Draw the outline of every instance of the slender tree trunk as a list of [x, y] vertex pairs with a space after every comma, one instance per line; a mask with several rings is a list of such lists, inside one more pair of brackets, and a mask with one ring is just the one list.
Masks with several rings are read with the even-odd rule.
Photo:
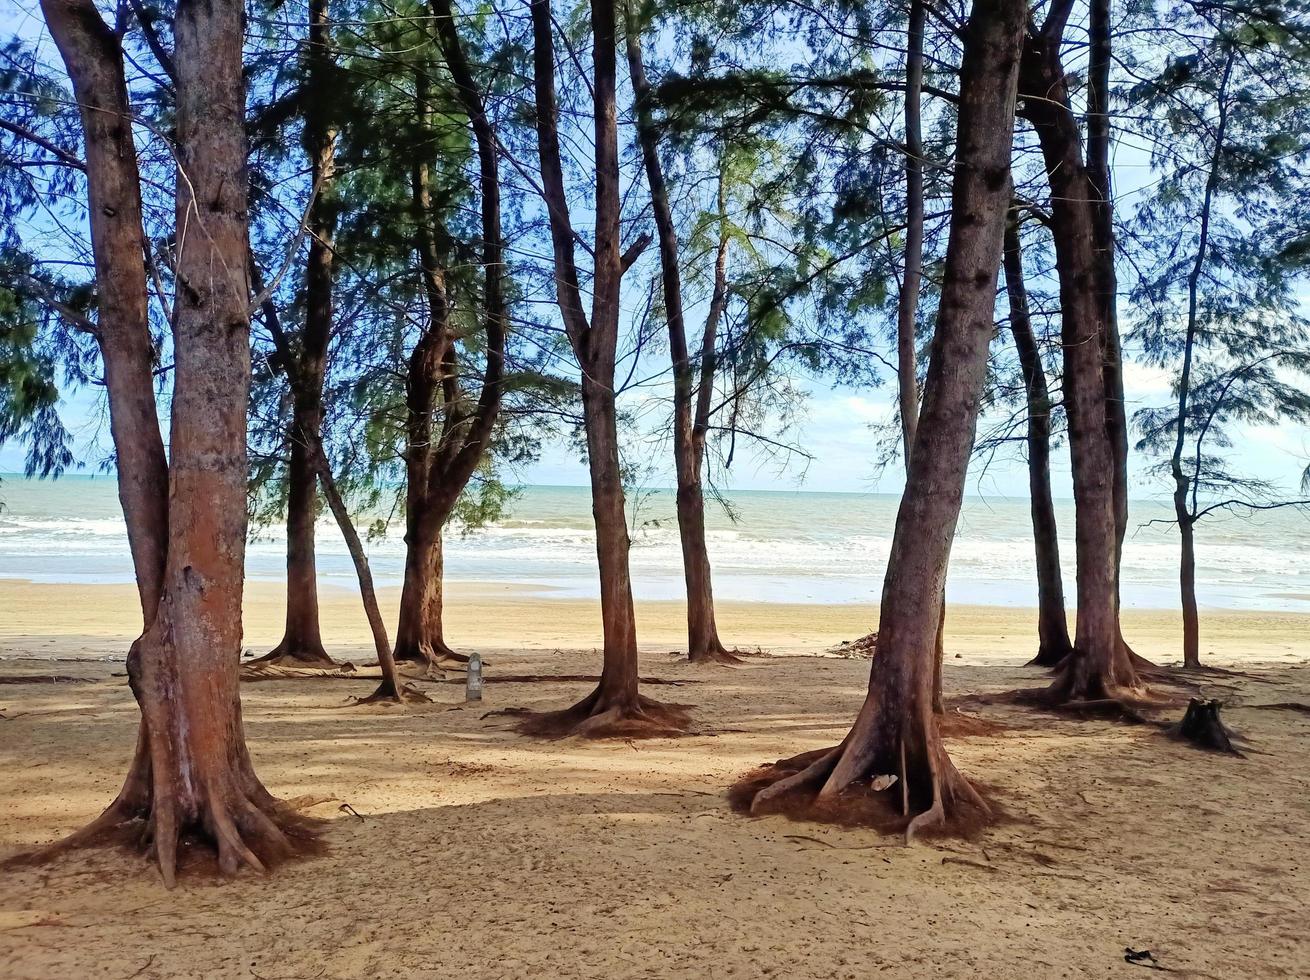
[[[309, 209], [307, 227], [309, 242], [305, 277], [306, 299], [305, 321], [298, 350], [286, 369], [298, 376], [293, 395], [293, 414], [288, 433], [290, 452], [287, 528], [287, 611], [284, 637], [264, 660], [281, 660], [316, 666], [334, 666], [323, 645], [320, 631], [315, 540], [315, 527], [318, 514], [317, 472], [307, 443], [321, 438], [327, 350], [334, 322], [333, 272], [336, 203], [333, 198], [336, 134], [326, 98], [308, 98], [302, 142], [309, 162], [314, 196]], [[333, 62], [330, 47], [328, 0], [310, 0], [306, 82], [310, 91], [328, 84]]]
[[1196, 254], [1188, 278], [1188, 305], [1182, 364], [1178, 386], [1175, 442], [1170, 461], [1171, 472], [1175, 485], [1173, 497], [1181, 542], [1180, 567], [1180, 585], [1184, 632], [1183, 640], [1184, 666], [1190, 668], [1199, 668], [1199, 619], [1195, 589], [1195, 524], [1194, 507], [1189, 505], [1189, 495], [1195, 501], [1195, 481], [1199, 475], [1200, 443], [1197, 450], [1198, 469], [1189, 476], [1183, 469], [1183, 455], [1186, 443], [1192, 373], [1199, 322], [1199, 287], [1208, 254], [1213, 203], [1220, 176], [1219, 167], [1229, 120], [1229, 103], [1226, 96], [1236, 55], [1230, 50], [1217, 92], [1218, 116], [1201, 210]]
[[[640, 25], [631, 0], [625, 3], [627, 53], [636, 106], [637, 130], [657, 227], [664, 303], [674, 378], [674, 456], [677, 486], [677, 513], [686, 589], [689, 659], [693, 662], [734, 662], [738, 659], [727, 651], [718, 635], [713, 605], [712, 576], [706, 537], [702, 476], [704, 438], [698, 439], [693, 411], [696, 399], [693, 362], [687, 342], [679, 263], [679, 243], [659, 153], [659, 139], [650, 107], [650, 87], [645, 75], [640, 42]], [[710, 346], [714, 343], [723, 302], [722, 290], [726, 267], [727, 237], [722, 232], [716, 259], [715, 295], [705, 333]], [[701, 372], [700, 385], [713, 385], [713, 368]], [[719, 179], [720, 210], [723, 204], [723, 178]]]
[[1047, 170], [1052, 205], [1052, 232], [1061, 289], [1064, 401], [1069, 424], [1076, 516], [1078, 610], [1074, 653], [1060, 668], [1048, 696], [1057, 701], [1086, 702], [1111, 700], [1139, 683], [1118, 625], [1118, 510], [1115, 493], [1115, 449], [1106, 424], [1105, 336], [1105, 302], [1099, 286], [1103, 265], [1098, 257], [1095, 206], [1098, 194], [1083, 162], [1080, 132], [1069, 104], [1060, 47], [1068, 6], [1062, 6], [1041, 30], [1027, 36], [1020, 82], [1026, 115], [1036, 130]]
[[1009, 177], [1017, 64], [1028, 6], [1017, 0], [976, 0], [965, 37], [951, 227], [942, 293], [911, 469], [899, 510], [882, 596], [878, 651], [872, 665], [868, 697], [842, 745], [777, 765], [762, 788], [759, 780], [748, 786], [752, 812], [799, 812], [822, 819], [844, 819], [840, 796], [861, 786], [861, 795], [897, 786], [885, 808], [887, 820], [904, 828], [908, 836], [930, 825], [956, 829], [991, 818], [990, 808], [953, 765], [941, 739], [931, 701], [935, 634], [940, 624], [942, 592], [974, 438], [994, 320], [995, 289], [1011, 186]]
[[154, 351], [147, 320], [148, 303], [141, 193], [120, 41], [88, 0], [43, 0], [41, 8], [67, 70], [79, 108], [85, 143], [89, 221], [97, 284], [97, 338], [103, 362], [119, 488], [145, 625], [152, 623], [159, 601], [168, 542], [168, 471], [154, 393]]
[[[924, 226], [924, 205], [923, 150], [921, 112], [924, 59], [923, 51], [926, 11], [924, 0], [911, 0], [907, 25], [906, 86], [904, 106], [905, 127], [906, 223], [904, 272], [898, 295], [897, 347], [898, 355], [898, 395], [903, 437], [903, 453], [908, 477], [918, 425], [917, 342], [916, 327], [922, 277]], [[942, 679], [944, 662], [945, 602], [943, 593], [940, 624], [936, 633], [932, 701], [934, 712], [944, 713]]]
[[616, 96], [617, 26], [614, 0], [594, 0], [591, 4], [595, 170], [595, 225], [591, 315], [584, 311], [574, 251], [576, 240], [571, 223], [557, 128], [553, 25], [549, 0], [530, 0], [533, 36], [535, 108], [540, 168], [554, 254], [557, 303], [582, 374], [582, 398], [599, 568], [604, 655], [601, 678], [597, 689], [570, 709], [529, 718], [520, 727], [525, 733], [546, 735], [572, 733], [596, 737], [670, 735], [684, 730], [689, 719], [684, 711], [646, 699], [638, 693], [638, 664], [635, 623], [629, 567], [629, 544], [621, 478], [614, 379], [620, 316], [621, 279], [628, 262], [620, 249], [621, 208]]
[[1006, 227], [1004, 247], [1004, 274], [1010, 314], [1010, 324], [1024, 379], [1027, 402], [1027, 441], [1031, 515], [1033, 528], [1037, 574], [1039, 651], [1029, 665], [1053, 667], [1062, 662], [1073, 650], [1068, 632], [1055, 512], [1051, 488], [1050, 461], [1051, 399], [1029, 312], [1022, 258], [1020, 230], [1015, 212], [1011, 211]]

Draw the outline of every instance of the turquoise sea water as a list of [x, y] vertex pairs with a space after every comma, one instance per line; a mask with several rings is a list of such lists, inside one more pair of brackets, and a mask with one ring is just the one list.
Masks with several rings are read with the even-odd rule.
[[[708, 522], [716, 595], [729, 599], [832, 603], [867, 602], [878, 597], [899, 498], [890, 495], [801, 492], [738, 492], [731, 496], [736, 522], [711, 504]], [[70, 476], [57, 481], [31, 481], [9, 475], [0, 479], [0, 577], [50, 582], [130, 582], [130, 560], [113, 477]], [[466, 534], [451, 533], [446, 546], [446, 570], [450, 580], [522, 583], [551, 596], [595, 596], [597, 585], [588, 490], [578, 487], [526, 487], [501, 523]], [[1198, 539], [1198, 589], [1202, 605], [1215, 608], [1310, 611], [1310, 516], [1281, 510], [1246, 518], [1218, 517], [1201, 526]], [[953, 551], [947, 597], [953, 602], [1032, 607], [1036, 600], [1027, 499], [971, 497], [965, 505]], [[1177, 608], [1177, 534], [1171, 526], [1146, 523], [1170, 518], [1168, 504], [1134, 501], [1124, 566], [1124, 603], [1130, 608]], [[639, 598], [674, 599], [682, 593], [680, 557], [671, 491], [654, 491], [630, 499], [634, 588]], [[255, 580], [281, 580], [284, 569], [284, 544], [280, 528], [261, 529], [248, 548], [248, 575]], [[326, 583], [354, 587], [353, 570], [331, 520], [319, 526], [320, 575]], [[404, 551], [398, 527], [390, 536], [369, 543], [373, 572], [381, 586], [400, 583]], [[1073, 503], [1058, 502], [1068, 595], [1073, 597]]]

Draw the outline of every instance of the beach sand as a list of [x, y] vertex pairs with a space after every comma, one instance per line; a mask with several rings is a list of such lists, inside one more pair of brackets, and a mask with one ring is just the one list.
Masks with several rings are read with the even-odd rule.
[[[247, 684], [242, 694], [248, 739], [260, 776], [281, 797], [331, 797], [309, 811], [328, 820], [326, 855], [279, 869], [269, 880], [246, 872], [231, 882], [189, 875], [170, 893], [139, 857], [105, 850], [75, 854], [41, 867], [0, 872], [0, 976], [9, 977], [571, 977], [1103, 977], [1137, 972], [1124, 961], [1124, 948], [1147, 949], [1177, 977], [1310, 977], [1310, 713], [1260, 706], [1310, 701], [1310, 616], [1222, 612], [1203, 617], [1202, 656], [1242, 673], [1195, 678], [1204, 693], [1226, 700], [1225, 719], [1250, 742], [1246, 759], [1212, 755], [1172, 741], [1153, 727], [1077, 721], [966, 700], [961, 709], [1006, 725], [999, 733], [949, 742], [954, 760], [1002, 801], [1010, 819], [975, 842], [935, 841], [907, 846], [869, 831], [738, 816], [727, 808], [725, 787], [757, 764], [840, 740], [860, 704], [869, 664], [826, 653], [877, 624], [873, 607], [725, 604], [719, 613], [725, 640], [774, 653], [736, 668], [688, 666], [671, 655], [682, 637], [680, 604], [639, 603], [644, 675], [671, 681], [645, 693], [695, 706], [691, 737], [631, 743], [535, 742], [514, 735], [496, 708], [564, 706], [587, 691], [583, 682], [497, 683], [497, 675], [592, 673], [599, 669], [595, 605], [496, 586], [450, 586], [447, 638], [489, 659], [484, 704], [466, 706], [459, 684], [426, 685], [436, 704], [405, 709], [349, 706], [347, 697], [369, 693], [371, 681], [302, 679]], [[120, 663], [138, 616], [131, 587], [0, 584], [0, 857], [54, 839], [91, 819], [116, 793], [133, 744], [137, 716]], [[1041, 675], [1020, 665], [1034, 652], [1032, 610], [953, 606], [949, 612], [945, 688], [954, 697], [1040, 684]], [[368, 635], [352, 593], [324, 592], [324, 633], [333, 655], [365, 663]], [[1124, 627], [1138, 651], [1163, 663], [1177, 659], [1178, 617], [1168, 613], [1127, 612]], [[249, 588], [246, 645], [260, 654], [278, 639], [282, 597], [273, 584]]]

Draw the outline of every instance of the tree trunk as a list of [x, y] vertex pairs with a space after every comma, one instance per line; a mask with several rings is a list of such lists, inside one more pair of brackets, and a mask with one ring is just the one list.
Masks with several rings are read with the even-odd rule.
[[395, 654], [397, 661], [417, 664], [439, 676], [442, 668], [461, 665], [467, 660], [458, 655], [445, 644], [441, 621], [443, 576], [442, 534], [449, 514], [434, 502], [428, 500], [413, 522], [407, 538], [406, 559]]
[[[677, 483], [677, 514], [686, 588], [689, 660], [697, 663], [736, 662], [738, 658], [728, 652], [718, 636], [713, 603], [712, 576], [706, 538], [702, 476], [704, 438], [693, 415], [695, 394], [693, 362], [687, 341], [679, 262], [679, 243], [659, 153], [659, 141], [650, 106], [651, 92], [644, 70], [640, 42], [640, 26], [632, 2], [625, 3], [627, 53], [634, 94], [638, 135], [657, 228], [664, 303], [673, 371], [674, 458]], [[705, 329], [700, 383], [703, 391], [713, 384], [713, 349], [723, 308], [727, 247], [726, 229], [722, 229], [716, 259], [714, 292]], [[719, 201], [722, 212], [724, 188], [720, 174]], [[706, 356], [710, 357], [708, 370], [704, 370]]]
[[1073, 650], [1068, 631], [1057, 530], [1050, 475], [1051, 399], [1029, 312], [1021, 251], [1020, 230], [1015, 212], [1011, 212], [1005, 231], [1004, 262], [1005, 281], [1010, 314], [1010, 324], [1024, 379], [1027, 402], [1027, 442], [1031, 516], [1033, 528], [1037, 576], [1039, 651], [1029, 665], [1053, 667], [1061, 663]]
[[110, 423], [118, 477], [118, 487], [145, 625], [152, 623], [159, 603], [168, 541], [168, 470], [154, 392], [155, 353], [148, 325], [148, 302], [141, 192], [120, 41], [88, 0], [42, 0], [42, 11], [70, 78], [79, 109], [85, 144], [89, 219], [96, 276], [97, 332], [110, 408]]
[[[918, 432], [907, 485], [901, 500], [882, 597], [877, 654], [873, 661], [867, 698], [847, 738], [837, 747], [784, 763], [736, 797], [749, 797], [751, 812], [796, 811], [823, 819], [849, 820], [853, 815], [903, 827], [908, 837], [928, 826], [958, 830], [991, 819], [991, 809], [953, 765], [941, 739], [931, 701], [935, 633], [939, 627], [946, 570], [966, 480], [994, 323], [995, 289], [1011, 185], [1009, 177], [1017, 67], [1027, 7], [1017, 0], [977, 0], [965, 35], [950, 241]], [[895, 784], [895, 802], [881, 803], [872, 794]]]
[[288, 472], [287, 529], [287, 607], [284, 634], [278, 645], [268, 654], [254, 662], [280, 661], [315, 666], [335, 666], [322, 643], [318, 605], [315, 530], [318, 510], [317, 493], [317, 475], [303, 433], [307, 431], [317, 433], [321, 423], [321, 408], [318, 404], [303, 405], [300, 393], [293, 394], [293, 414], [287, 435], [290, 451]]
[[1048, 696], [1055, 701], [1082, 702], [1112, 700], [1138, 687], [1139, 681], [1118, 628], [1118, 507], [1116, 503], [1114, 447], [1106, 423], [1106, 386], [1104, 366], [1105, 306], [1101, 290], [1094, 203], [1097, 193], [1083, 162], [1080, 132], [1069, 103], [1060, 51], [1064, 20], [1057, 18], [1026, 39], [1020, 82], [1025, 114], [1036, 130], [1048, 175], [1052, 210], [1051, 223], [1060, 287], [1062, 326], [1064, 402], [1069, 425], [1076, 517], [1078, 611], [1074, 654], [1061, 665]]
[[[293, 415], [288, 434], [290, 453], [287, 528], [287, 612], [284, 636], [276, 648], [262, 660], [330, 667], [335, 666], [323, 646], [320, 631], [314, 530], [318, 513], [316, 468], [307, 445], [322, 436], [323, 392], [328, 346], [334, 322], [333, 286], [336, 204], [333, 198], [336, 132], [330, 117], [331, 106], [311, 96], [308, 100], [302, 142], [309, 162], [314, 196], [308, 212], [307, 228], [309, 240], [305, 279], [306, 297], [305, 323], [295, 360], [286, 367], [298, 376], [293, 395]], [[327, 0], [310, 0], [306, 84], [310, 90], [326, 84], [332, 67]]]
[[1181, 540], [1180, 563], [1180, 586], [1183, 622], [1184, 667], [1197, 668], [1201, 667], [1199, 655], [1199, 619], [1195, 581], [1195, 559], [1194, 522], [1184, 503], [1178, 508], [1178, 492], [1175, 497]]
[[571, 733], [594, 737], [630, 737], [679, 734], [689, 721], [684, 710], [645, 699], [638, 692], [638, 659], [629, 566], [629, 544], [621, 478], [614, 379], [620, 315], [620, 292], [625, 263], [620, 244], [621, 210], [616, 95], [617, 14], [613, 0], [593, 0], [591, 5], [595, 166], [595, 232], [590, 323], [584, 310], [574, 252], [576, 238], [572, 228], [559, 144], [555, 90], [553, 23], [549, 0], [531, 0], [536, 127], [542, 184], [554, 251], [556, 299], [582, 376], [583, 419], [586, 436], [599, 569], [604, 651], [602, 674], [598, 688], [572, 708], [527, 718], [519, 728], [527, 734], [552, 735]]
[[[214, 845], [220, 870], [231, 875], [244, 863], [258, 869], [314, 846], [315, 828], [271, 796], [256, 777], [243, 739], [238, 680], [246, 529], [246, 410], [250, 380], [244, 110], [241, 52], [244, 10], [232, 0], [181, 0], [175, 18], [178, 285], [174, 313], [174, 379], [167, 497], [153, 508], [167, 507], [167, 549], [158, 608], [127, 657], [129, 682], [140, 707], [143, 721], [135, 757], [119, 798], [96, 821], [55, 848], [90, 844], [132, 832], [157, 860], [165, 884], [174, 884], [178, 854], [189, 839]], [[116, 42], [91, 4], [49, 3], [46, 16], [76, 41], [64, 50], [71, 77], [87, 77], [88, 64], [122, 82], [122, 59]], [[153, 419], [148, 431], [119, 430], [116, 436], [145, 456], [158, 427]], [[97, 280], [106, 288], [121, 266], [109, 256], [97, 256]], [[160, 524], [136, 527], [139, 538], [156, 539]], [[105, 167], [110, 181], [123, 175], [121, 158]], [[116, 358], [115, 336], [100, 338]], [[89, 169], [89, 184], [102, 180], [102, 173]], [[139, 512], [125, 511], [129, 522], [142, 519]], [[99, 49], [82, 46], [91, 38]]]

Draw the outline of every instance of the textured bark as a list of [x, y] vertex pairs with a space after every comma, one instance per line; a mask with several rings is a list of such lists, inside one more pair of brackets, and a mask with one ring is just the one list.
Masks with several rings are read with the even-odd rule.
[[643, 698], [638, 691], [638, 657], [629, 564], [629, 542], [620, 469], [614, 378], [620, 314], [620, 287], [625, 264], [620, 243], [620, 173], [617, 130], [616, 77], [617, 26], [615, 4], [609, 0], [593, 0], [591, 7], [595, 168], [595, 223], [591, 318], [584, 311], [574, 252], [575, 240], [564, 182], [557, 127], [553, 27], [549, 0], [532, 0], [530, 7], [533, 27], [535, 108], [542, 187], [550, 225], [554, 256], [556, 294], [564, 325], [582, 373], [582, 398], [599, 572], [603, 637], [603, 666], [598, 688], [570, 709], [528, 718], [520, 728], [526, 733], [547, 735], [573, 733], [597, 737], [672, 734], [686, 726], [686, 713]]
[[656, 223], [664, 304], [674, 381], [673, 404], [676, 507], [686, 586], [689, 659], [693, 662], [736, 662], [738, 658], [729, 652], [720, 640], [715, 619], [711, 570], [706, 537], [703, 474], [706, 434], [715, 367], [714, 350], [726, 295], [726, 266], [728, 249], [723, 178], [719, 178], [720, 237], [716, 253], [714, 288], [702, 339], [698, 399], [696, 372], [688, 344], [679, 259], [679, 242], [659, 152], [659, 138], [650, 106], [651, 94], [642, 59], [639, 22], [631, 2], [625, 3], [627, 55], [634, 94], [638, 136]]
[[[962, 830], [991, 818], [991, 809], [951, 762], [942, 741], [931, 702], [935, 634], [940, 624], [943, 587], [975, 433], [994, 318], [996, 279], [1001, 260], [1003, 226], [1010, 201], [1010, 157], [1019, 49], [1028, 8], [1015, 0], [977, 0], [965, 35], [951, 227], [940, 305], [909, 478], [900, 504], [882, 597], [878, 641], [866, 700], [847, 738], [836, 748], [777, 766], [750, 787], [750, 809], [756, 813], [780, 811], [839, 820], [852, 796], [867, 806], [871, 794], [895, 784], [898, 799], [878, 807], [882, 814], [910, 834], [929, 828]], [[838, 799], [857, 785], [867, 791]]]
[[1012, 211], [1006, 226], [1004, 249], [1004, 270], [1010, 317], [1010, 327], [1019, 358], [1025, 386], [1027, 406], [1027, 442], [1031, 516], [1033, 529], [1038, 590], [1038, 617], [1039, 651], [1029, 665], [1052, 667], [1062, 662], [1073, 650], [1068, 631], [1056, 521], [1051, 487], [1050, 466], [1051, 399], [1029, 312], [1017, 215]]
[[[305, 101], [306, 110], [302, 142], [309, 162], [314, 193], [307, 219], [309, 242], [305, 276], [306, 301], [305, 322], [294, 361], [286, 369], [299, 375], [293, 393], [293, 412], [287, 435], [289, 448], [287, 523], [287, 609], [284, 637], [264, 660], [279, 660], [318, 666], [335, 666], [322, 644], [317, 587], [315, 528], [318, 513], [317, 472], [308, 443], [321, 437], [323, 414], [323, 386], [327, 363], [327, 350], [333, 327], [333, 268], [336, 207], [331, 197], [335, 175], [335, 132], [325, 100], [310, 95]], [[310, 0], [306, 76], [309, 93], [326, 84], [331, 62], [327, 0]]]
[[[220, 871], [233, 874], [242, 864], [261, 869], [313, 846], [314, 828], [268, 794], [253, 771], [242, 731], [238, 678], [246, 523], [246, 404], [250, 377], [243, 77], [241, 72], [242, 6], [230, 0], [182, 0], [175, 17], [178, 286], [174, 311], [174, 382], [167, 492], [145, 507], [124, 508], [132, 538], [166, 546], [162, 578], [145, 567], [141, 592], [158, 592], [157, 607], [146, 612], [147, 628], [128, 654], [129, 682], [143, 715], [137, 750], [120, 796], [97, 820], [53, 849], [91, 844], [132, 834], [156, 858], [165, 884], [173, 885], [179, 853], [189, 839], [213, 846]], [[126, 120], [122, 55], [108, 30], [90, 3], [49, 0], [44, 9], [75, 85], [106, 80], [120, 95], [117, 148], [129, 156], [87, 163], [93, 202], [122, 187], [132, 143]], [[128, 413], [110, 388], [111, 412], [120, 417], [114, 436], [132, 458], [150, 458], [159, 432], [154, 417], [144, 428], [130, 410], [145, 399], [140, 390], [128, 393]], [[105, 289], [135, 289], [137, 283], [112, 281], [126, 270], [125, 257], [97, 248], [96, 279]], [[107, 361], [121, 357], [119, 333], [100, 334]], [[141, 257], [139, 209], [135, 229], [118, 229]], [[145, 328], [144, 320], [121, 327], [127, 335]], [[100, 105], [85, 104], [83, 115], [99, 114]], [[95, 85], [92, 98], [106, 94]]]
[[1138, 677], [1118, 628], [1119, 509], [1116, 503], [1115, 450], [1108, 427], [1104, 346], [1107, 329], [1102, 275], [1105, 265], [1098, 256], [1096, 206], [1099, 194], [1084, 164], [1079, 126], [1070, 106], [1060, 49], [1068, 4], [1055, 8], [1040, 31], [1030, 33], [1025, 42], [1020, 83], [1025, 115], [1037, 133], [1047, 172], [1051, 199], [1051, 227], [1061, 288], [1064, 403], [1069, 424], [1076, 516], [1078, 610], [1074, 654], [1060, 667], [1049, 694], [1053, 700], [1079, 702], [1104, 700], [1138, 687]]

